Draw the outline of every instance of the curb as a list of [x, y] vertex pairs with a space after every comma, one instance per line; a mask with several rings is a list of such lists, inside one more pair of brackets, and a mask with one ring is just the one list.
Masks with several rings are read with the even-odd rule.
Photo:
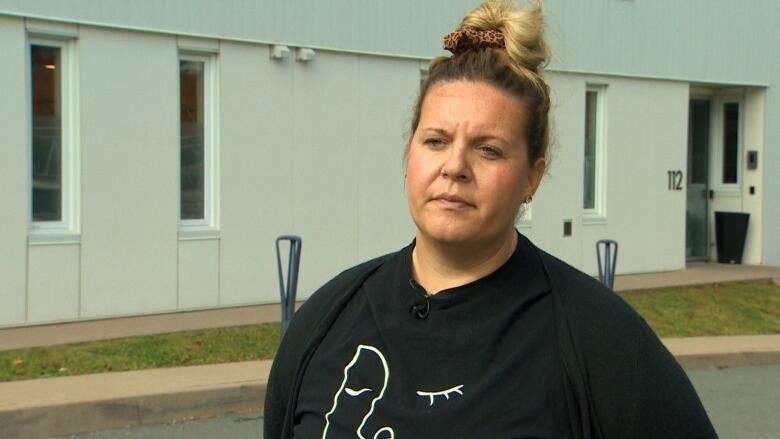
[[727, 368], [734, 367], [761, 366], [775, 364], [780, 364], [780, 333], [771, 335], [749, 336], [707, 336], [683, 338], [670, 338], [662, 339], [663, 343], [675, 357], [679, 364], [685, 369]]
[[676, 355], [675, 357], [680, 365], [686, 370], [701, 369], [711, 369], [715, 368], [719, 369], [739, 367], [762, 366], [780, 364], [780, 351], [766, 352], [749, 352], [722, 353], [716, 354], [690, 354]]
[[260, 410], [265, 397], [266, 385], [258, 383], [197, 391], [188, 391], [137, 397], [121, 398], [16, 410], [0, 412], [0, 425], [5, 439], [43, 439], [55, 436], [64, 436], [88, 432], [162, 423], [185, 419], [205, 418], [253, 409]]

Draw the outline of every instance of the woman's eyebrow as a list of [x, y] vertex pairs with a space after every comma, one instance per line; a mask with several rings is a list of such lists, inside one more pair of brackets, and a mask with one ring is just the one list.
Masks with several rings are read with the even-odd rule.
[[486, 142], [497, 141], [503, 144], [509, 144], [510, 142], [498, 136], [494, 135], [482, 135], [476, 137], [472, 139], [474, 142]]
[[447, 136], [449, 135], [448, 131], [442, 128], [434, 127], [426, 127], [422, 129], [423, 132], [430, 133], [441, 134], [439, 135]]
[[[475, 137], [469, 140], [474, 142], [497, 141], [505, 144], [509, 144], [509, 142], [501, 137], [496, 135], [488, 134], [484, 134]], [[438, 134], [444, 136], [449, 136], [450, 134], [448, 131], [442, 128], [434, 127], [425, 127], [420, 130], [424, 133], [429, 134]]]

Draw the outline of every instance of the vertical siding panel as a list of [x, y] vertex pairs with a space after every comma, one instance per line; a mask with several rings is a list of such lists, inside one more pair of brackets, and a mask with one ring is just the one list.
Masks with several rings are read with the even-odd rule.
[[180, 241], [178, 245], [178, 309], [188, 309], [219, 306], [219, 241], [212, 239], [207, 240], [188, 240]]
[[[717, 82], [767, 83], [780, 62], [776, 57], [755, 58], [755, 53], [775, 53], [779, 34], [774, 24], [780, 14], [780, 4], [773, 0], [755, 0], [747, 3], [722, 0], [699, 2], [620, 0], [548, 0], [546, 6], [555, 46], [556, 60], [552, 68]], [[0, 11], [33, 14], [65, 20], [85, 21], [178, 33], [283, 43], [364, 52], [431, 57], [441, 53], [441, 40], [479, 0], [371, 0], [314, 0], [307, 2], [279, 0], [239, 0], [228, 2], [198, 0], [154, 1], [91, 0], [22, 2], [18, 0], [0, 0]]]
[[[295, 60], [290, 59], [279, 61], [269, 60], [269, 47], [222, 42], [220, 55], [221, 141], [221, 182], [220, 305], [231, 305], [255, 302], [274, 302], [279, 301], [274, 240], [280, 235], [294, 233], [293, 216], [293, 155], [294, 151], [293, 98], [293, 72]], [[303, 251], [308, 252], [308, 241], [304, 241]]]
[[29, 309], [28, 321], [32, 323], [77, 319], [79, 315], [79, 275], [80, 245], [36, 245], [30, 247], [28, 258], [29, 262], [28, 279]]
[[763, 218], [762, 222], [765, 231], [763, 246], [763, 264], [780, 266], [780, 213], [780, 163], [780, 124], [769, 122], [780, 120], [780, 94], [777, 87], [767, 89], [766, 100], [766, 127], [764, 151], [765, 160], [762, 166], [764, 170], [763, 185], [764, 189], [763, 196]]
[[299, 294], [304, 298], [330, 278], [345, 268], [357, 262], [358, 234], [357, 220], [358, 198], [358, 93], [358, 65], [357, 56], [334, 53], [320, 53], [312, 63], [294, 63], [294, 169], [293, 194], [294, 230], [304, 237]]
[[[358, 260], [364, 260], [399, 249], [413, 239], [415, 229], [408, 212], [403, 175], [403, 154], [415, 89], [419, 82], [419, 64], [415, 61], [400, 62], [377, 57], [360, 56], [359, 101], [359, 160]], [[388, 93], [387, 90], [398, 90], [398, 93]]]
[[0, 74], [0, 132], [2, 136], [0, 143], [0, 189], [0, 205], [2, 209], [0, 216], [0, 326], [21, 323], [25, 320], [26, 297], [27, 231], [30, 207], [28, 159], [29, 151], [29, 105], [26, 93], [27, 76], [25, 31], [23, 21], [19, 19], [0, 17], [0, 51], [4, 58]]
[[118, 314], [156, 312], [176, 309], [176, 293], [179, 168], [178, 127], [178, 68], [176, 42], [173, 37], [112, 31], [83, 27], [80, 33], [79, 48], [81, 97], [82, 213], [82, 317], [107, 316]]

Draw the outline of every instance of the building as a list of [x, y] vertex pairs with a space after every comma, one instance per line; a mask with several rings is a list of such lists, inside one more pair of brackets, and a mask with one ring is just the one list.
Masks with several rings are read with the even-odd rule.
[[[304, 297], [345, 266], [404, 246], [414, 235], [404, 199], [402, 153], [416, 88], [430, 58], [442, 54], [441, 40], [478, 1], [474, 0], [319, 1], [245, 0], [230, 1], [0, 0], [0, 134], [0, 327], [278, 302], [275, 239], [280, 234], [296, 233], [304, 238], [299, 296]], [[595, 240], [609, 237], [620, 242], [618, 273], [679, 270], [691, 259], [711, 260], [715, 257], [713, 211], [737, 211], [751, 214], [743, 262], [780, 266], [780, 124], [770, 123], [780, 116], [780, 62], [774, 55], [780, 45], [780, 4], [771, 0], [698, 2], [671, 0], [547, 0], [548, 34], [555, 55], [548, 73], [554, 93], [555, 140], [552, 167], [520, 229], [543, 248], [591, 274], [596, 272]]]

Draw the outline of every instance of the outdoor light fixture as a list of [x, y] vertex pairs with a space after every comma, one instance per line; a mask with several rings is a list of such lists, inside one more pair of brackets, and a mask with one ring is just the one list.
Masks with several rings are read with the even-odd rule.
[[297, 51], [296, 60], [302, 62], [308, 62], [314, 60], [316, 56], [315, 50], [308, 48], [298, 48]]
[[273, 45], [271, 48], [270, 57], [271, 59], [280, 60], [284, 59], [289, 57], [290, 50], [287, 46], [281, 45]]

